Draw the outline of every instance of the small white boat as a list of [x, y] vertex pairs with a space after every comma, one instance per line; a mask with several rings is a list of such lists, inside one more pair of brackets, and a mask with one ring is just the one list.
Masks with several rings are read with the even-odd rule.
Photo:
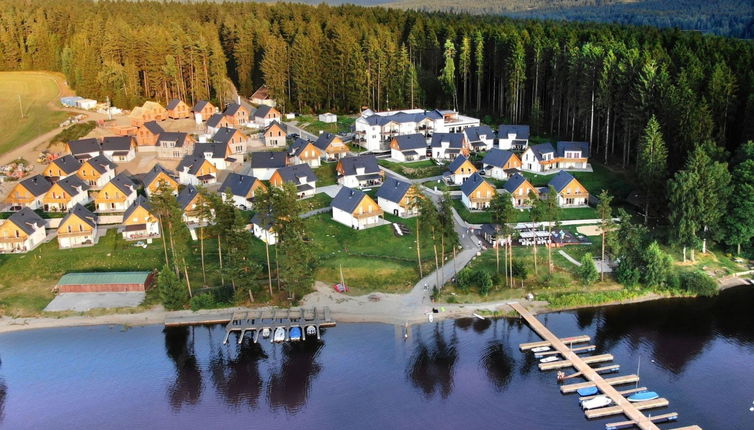
[[263, 338], [269, 338], [270, 334], [270, 328], [264, 327], [261, 332]]
[[275, 329], [273, 337], [273, 342], [284, 342], [285, 340], [286, 331], [284, 327], [279, 327]]
[[553, 356], [546, 357], [541, 359], [540, 362], [541, 363], [547, 363], [557, 361], [559, 360], [559, 357], [553, 355]]
[[306, 327], [306, 334], [307, 336], [311, 336], [316, 335], [316, 327], [312, 325]]
[[581, 402], [582, 409], [587, 410], [594, 409], [608, 406], [612, 403], [612, 399], [604, 395], [601, 395]]
[[532, 352], [537, 353], [546, 352], [551, 350], [552, 349], [548, 346], [542, 346], [540, 347], [536, 347], [531, 349]]

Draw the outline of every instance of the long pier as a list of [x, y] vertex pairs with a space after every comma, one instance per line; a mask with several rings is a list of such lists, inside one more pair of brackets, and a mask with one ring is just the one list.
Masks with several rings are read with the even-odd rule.
[[[628, 401], [623, 394], [615, 389], [613, 385], [636, 382], [640, 379], [636, 374], [604, 379], [587, 361], [591, 357], [580, 357], [561, 339], [556, 336], [550, 331], [524, 307], [518, 303], [511, 303], [510, 306], [524, 318], [530, 326], [544, 341], [524, 344], [519, 345], [522, 350], [527, 350], [537, 346], [549, 346], [557, 350], [564, 359], [559, 361], [539, 364], [540, 370], [546, 370], [551, 368], [572, 367], [589, 382], [564, 385], [560, 387], [563, 393], [575, 392], [580, 388], [595, 386], [606, 396], [612, 400], [613, 406], [586, 411], [587, 418], [594, 418], [622, 414], [626, 416], [631, 424], [642, 430], [660, 430], [651, 417], [648, 417], [640, 410], [667, 406], [669, 402], [663, 398], [638, 403], [634, 404]], [[589, 336], [580, 336], [566, 339], [578, 339], [588, 343]], [[688, 430], [702, 430], [697, 426], [682, 428]], [[542, 364], [552, 365], [543, 368]], [[618, 424], [624, 424], [628, 422], [622, 422]]]
[[269, 331], [270, 340], [277, 328], [284, 328], [286, 334], [285, 341], [290, 341], [290, 328], [299, 327], [302, 333], [302, 340], [306, 338], [308, 329], [312, 327], [318, 340], [321, 335], [321, 328], [335, 326], [336, 322], [330, 317], [330, 309], [326, 307], [320, 310], [316, 308], [308, 309], [301, 308], [297, 309], [277, 309], [267, 310], [234, 312], [226, 326], [226, 333], [223, 343], [227, 344], [231, 333], [239, 332], [238, 344], [242, 343], [246, 332], [252, 332], [253, 343], [258, 343], [259, 336], [265, 329]]

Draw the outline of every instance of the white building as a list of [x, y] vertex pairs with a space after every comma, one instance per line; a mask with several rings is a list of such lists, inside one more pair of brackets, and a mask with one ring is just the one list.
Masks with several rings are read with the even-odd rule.
[[271, 214], [263, 215], [261, 213], [257, 213], [251, 220], [253, 235], [269, 245], [275, 245], [277, 242], [277, 234], [274, 230], [274, 224], [275, 218]]
[[499, 126], [498, 133], [498, 148], [506, 150], [524, 150], [528, 147], [528, 143], [530, 135], [530, 127], [527, 125], [506, 125], [504, 124]]
[[32, 250], [42, 243], [46, 239], [45, 221], [30, 208], [25, 207], [12, 215], [0, 225], [0, 253], [24, 253]]
[[415, 207], [412, 196], [410, 192], [411, 184], [389, 176], [377, 192], [377, 200], [378, 204], [383, 211], [401, 217], [409, 217], [417, 214], [419, 209]]
[[452, 110], [434, 110], [428, 111], [421, 109], [408, 109], [410, 110], [375, 112], [366, 109], [354, 123], [355, 135], [354, 142], [370, 151], [376, 151], [387, 150], [391, 140], [395, 136], [419, 133], [428, 138], [434, 133], [450, 133], [461, 132], [468, 127], [480, 126], [480, 119], [463, 116]]
[[318, 117], [319, 121], [325, 123], [336, 123], [337, 121], [337, 115], [327, 112], [329, 113], [319, 114]]
[[346, 187], [342, 187], [331, 203], [332, 213], [333, 220], [352, 228], [358, 230], [380, 225], [384, 214], [383, 210], [380, 207], [373, 199], [358, 189], [353, 189]]

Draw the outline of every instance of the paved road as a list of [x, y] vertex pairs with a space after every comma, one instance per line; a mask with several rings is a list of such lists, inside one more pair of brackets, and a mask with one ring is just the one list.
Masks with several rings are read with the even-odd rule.
[[329, 197], [334, 198], [340, 190], [342, 187], [342, 185], [336, 184], [332, 185], [324, 186], [317, 188], [317, 193], [324, 193], [328, 195]]

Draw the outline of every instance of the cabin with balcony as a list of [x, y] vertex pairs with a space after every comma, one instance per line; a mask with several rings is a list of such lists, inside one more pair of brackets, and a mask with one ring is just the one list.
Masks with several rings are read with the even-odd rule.
[[425, 136], [418, 133], [404, 135], [393, 137], [391, 140], [390, 146], [391, 152], [391, 158], [397, 161], [402, 162], [423, 160], [426, 159], [428, 145], [427, 145]]
[[482, 161], [482, 166], [486, 177], [489, 177], [501, 180], [506, 180], [509, 176], [510, 173], [516, 169], [520, 169], [522, 164], [521, 161], [516, 154], [508, 150], [493, 148], [487, 152]]
[[251, 221], [252, 231], [255, 236], [263, 242], [269, 245], [276, 245], [278, 237], [275, 228], [275, 224], [276, 220], [274, 215], [268, 213], [266, 214], [259, 212], [252, 217]]
[[45, 167], [43, 174], [49, 181], [53, 183], [75, 174], [81, 166], [81, 162], [71, 155], [67, 154], [53, 160]]
[[66, 249], [91, 246], [97, 243], [98, 236], [97, 221], [97, 216], [80, 204], [76, 204], [73, 208], [62, 220], [57, 229], [57, 239], [60, 249]]
[[292, 183], [296, 188], [297, 197], [301, 198], [313, 196], [316, 192], [316, 184], [317, 178], [311, 167], [307, 164], [298, 164], [277, 169], [270, 179], [270, 184], [273, 186], [281, 187], [286, 183]]
[[71, 208], [77, 205], [85, 205], [91, 201], [88, 191], [91, 187], [77, 176], [73, 175], [54, 183], [45, 195], [43, 199], [43, 210], [46, 212], [66, 212]]
[[485, 125], [466, 127], [463, 131], [465, 138], [473, 151], [478, 152], [487, 151], [493, 148], [495, 139], [495, 133], [489, 126]]
[[160, 237], [160, 226], [159, 219], [153, 211], [151, 205], [144, 196], [139, 196], [129, 207], [124, 214], [123, 219], [123, 227], [121, 231], [122, 236], [126, 241], [149, 240]]
[[376, 226], [382, 224], [384, 213], [382, 209], [371, 197], [359, 190], [343, 186], [332, 201], [331, 204], [333, 220], [352, 228], [358, 230]]
[[101, 154], [84, 162], [77, 171], [77, 176], [86, 183], [88, 184], [91, 190], [99, 190], [115, 177], [116, 164], [111, 161]]
[[103, 155], [111, 161], [117, 163], [130, 161], [134, 159], [136, 154], [136, 142], [134, 137], [130, 136], [109, 136], [103, 138], [102, 144], [101, 146]]
[[442, 175], [446, 178], [446, 182], [456, 185], [461, 185], [473, 174], [477, 172], [478, 170], [466, 156], [460, 155], [453, 160], [448, 166], [448, 170]]
[[174, 177], [174, 173], [164, 168], [158, 163], [144, 176], [143, 183], [146, 194], [151, 197], [159, 188], [162, 183], [166, 184], [170, 189], [173, 195], [178, 195], [178, 183]]
[[245, 126], [249, 123], [250, 119], [250, 113], [248, 109], [242, 105], [237, 103], [228, 104], [222, 114], [227, 117], [232, 124], [232, 127], [237, 128], [241, 126]]
[[202, 219], [202, 207], [208, 203], [193, 185], [189, 185], [182, 189], [177, 198], [178, 203], [183, 212], [182, 218], [183, 222], [190, 226], [197, 226], [208, 223], [206, 219]]
[[25, 206], [33, 210], [41, 209], [43, 198], [53, 185], [42, 175], [36, 175], [23, 180], [15, 184], [3, 202], [9, 206], [9, 211], [21, 211]]
[[283, 151], [278, 152], [256, 152], [252, 153], [250, 166], [252, 175], [262, 180], [269, 180], [277, 169], [284, 167], [288, 164], [288, 160], [287, 153]]
[[498, 149], [522, 151], [527, 148], [530, 136], [530, 129], [529, 125], [514, 125], [500, 124], [498, 130]]
[[539, 190], [532, 185], [524, 176], [519, 173], [514, 173], [504, 185], [503, 189], [510, 195], [514, 207], [518, 209], [530, 208], [533, 202], [531, 198], [533, 192], [534, 199], [539, 197]]
[[234, 122], [234, 118], [223, 113], [215, 113], [208, 119], [206, 123], [207, 129], [207, 133], [213, 135], [218, 132], [222, 128], [235, 128], [239, 126]]
[[570, 173], [561, 170], [552, 178], [548, 184], [548, 190], [551, 185], [557, 194], [558, 205], [563, 208], [584, 207], [588, 206], [589, 193], [583, 185], [574, 177]]
[[275, 108], [270, 106], [264, 105], [260, 105], [254, 112], [252, 116], [253, 122], [260, 128], [264, 128], [270, 126], [274, 122], [278, 122], [278, 123], [282, 121], [282, 114]]
[[474, 173], [465, 181], [461, 187], [462, 197], [463, 204], [470, 210], [481, 210], [488, 209], [497, 192], [496, 188], [488, 182], [484, 180], [482, 176], [478, 173]]
[[265, 191], [267, 188], [257, 177], [235, 173], [230, 173], [223, 182], [218, 191], [226, 202], [231, 201], [236, 208], [243, 210], [249, 210], [253, 208], [253, 204], [254, 198], [257, 192]]
[[346, 157], [339, 160], [336, 166], [336, 170], [339, 184], [351, 188], [367, 188], [381, 185], [384, 179], [384, 171], [380, 168], [375, 155], [369, 154], [357, 156]]
[[377, 202], [381, 209], [386, 213], [405, 218], [417, 215], [419, 210], [415, 203], [417, 198], [424, 198], [421, 194], [415, 194], [412, 190], [411, 184], [389, 176], [377, 191]]
[[236, 159], [232, 155], [230, 147], [226, 143], [214, 142], [212, 143], [196, 143], [194, 147], [194, 152], [192, 156], [200, 157], [204, 158], [214, 165], [217, 170], [227, 170], [237, 163]]
[[225, 144], [230, 150], [228, 157], [232, 157], [234, 160], [228, 160], [228, 163], [244, 162], [245, 155], [247, 152], [249, 138], [238, 130], [238, 129], [226, 127], [220, 127], [212, 137], [212, 141], [217, 144]]
[[293, 143], [288, 150], [288, 155], [290, 163], [297, 164], [307, 164], [313, 168], [321, 167], [321, 159], [323, 155], [323, 151], [316, 147], [312, 142], [299, 138], [293, 142]]
[[432, 135], [431, 144], [430, 143], [432, 158], [441, 162], [449, 162], [461, 155], [468, 157], [470, 152], [470, 147], [463, 133], [442, 133], [436, 132]]
[[185, 185], [191, 185], [195, 186], [201, 184], [213, 184], [217, 182], [218, 169], [207, 159], [202, 155], [188, 155], [183, 158], [176, 169], [178, 173], [178, 183]]
[[101, 154], [101, 146], [99, 141], [95, 138], [87, 138], [85, 139], [74, 140], [66, 143], [66, 151], [78, 160], [82, 162], [95, 157]]
[[340, 136], [327, 132], [319, 135], [314, 144], [317, 148], [321, 150], [325, 161], [336, 161], [348, 155], [349, 149]]
[[34, 249], [46, 240], [45, 221], [29, 207], [25, 207], [13, 214], [6, 220], [0, 224], [0, 253], [25, 253]]
[[137, 194], [137, 185], [124, 173], [120, 173], [104, 186], [96, 195], [94, 199], [95, 206], [97, 214], [124, 213], [132, 203], [136, 200]]

